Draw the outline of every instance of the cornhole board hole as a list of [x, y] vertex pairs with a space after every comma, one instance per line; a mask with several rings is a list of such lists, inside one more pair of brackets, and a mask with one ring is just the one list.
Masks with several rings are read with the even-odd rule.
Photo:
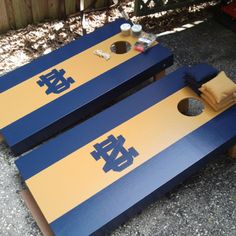
[[[1, 116], [0, 123], [1, 133], [6, 142], [15, 154], [20, 154], [28, 150], [79, 121], [90, 114], [98, 111], [105, 106], [107, 106], [118, 96], [134, 86], [155, 75], [164, 71], [165, 69], [173, 64], [173, 56], [170, 50], [157, 43], [147, 52], [142, 54], [136, 51], [132, 47], [137, 39], [131, 36], [124, 37], [120, 32], [120, 25], [125, 22], [122, 18], [101, 28], [88, 35], [82, 37], [65, 46], [26, 65], [4, 76], [0, 80], [0, 96]], [[93, 54], [95, 50], [103, 50], [111, 55], [110, 61]], [[128, 46], [125, 54], [126, 48], [122, 46], [121, 41], [125, 41]], [[111, 52], [111, 46], [115, 50], [116, 54]]]
[[[50, 230], [57, 236], [76, 235], [105, 234], [134, 214], [157, 197], [168, 191], [186, 178], [218, 153], [225, 151], [236, 143], [236, 105], [222, 112], [216, 112], [205, 103], [191, 90], [185, 86], [184, 75], [189, 67], [184, 67], [149, 85], [143, 89], [51, 140], [19, 158], [16, 163], [22, 177], [28, 188], [28, 194], [32, 195], [30, 203], [31, 207], [33, 198], [41, 211]], [[181, 101], [187, 98], [197, 99], [204, 108], [198, 116], [188, 116], [181, 113]]]

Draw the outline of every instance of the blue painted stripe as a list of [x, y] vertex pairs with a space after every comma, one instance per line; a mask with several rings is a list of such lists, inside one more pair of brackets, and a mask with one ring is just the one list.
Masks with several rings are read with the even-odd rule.
[[23, 66], [5, 75], [0, 78], [0, 92], [3, 92], [18, 84], [51, 67], [89, 48], [120, 32], [120, 25], [126, 21], [123, 19], [119, 19], [114, 22], [107, 25], [96, 30], [90, 34], [84, 36], [54, 51], [35, 60], [30, 63]]
[[218, 149], [222, 149], [228, 143], [236, 143], [236, 125], [235, 121], [236, 113], [236, 105], [213, 119], [180, 140], [125, 176], [112, 184], [89, 199], [50, 224], [50, 225], [56, 236], [73, 235], [89, 235], [97, 231], [106, 225], [111, 224], [113, 220], [117, 220], [117, 216], [127, 218], [127, 214], [125, 212], [135, 206], [139, 202], [156, 191], [165, 192], [165, 189], [161, 188], [167, 184], [171, 184], [171, 181], [175, 181], [175, 185], [181, 179], [182, 181], [181, 173], [187, 170], [191, 172], [195, 164], [200, 162]]
[[[93, 102], [108, 93], [122, 86], [132, 80], [139, 80], [141, 76], [149, 78], [149, 71], [153, 70], [157, 71], [161, 71], [170, 65], [172, 65], [173, 60], [171, 51], [159, 44], [144, 54], [140, 54], [114, 68], [106, 72], [92, 80], [84, 84], [61, 97], [35, 111], [13, 123], [2, 129], [2, 133], [9, 146], [12, 147], [23, 140], [28, 138], [37, 132], [44, 129], [58, 121], [67, 115], [81, 108], [86, 106], [91, 102]], [[31, 138], [30, 142], [35, 142], [34, 138]]]
[[[29, 178], [78, 149], [98, 137], [143, 111], [185, 86], [183, 78], [186, 71], [187, 67], [183, 67], [175, 72], [141, 90], [120, 102], [93, 117], [81, 124], [66, 132], [54, 139], [49, 141], [43, 145], [39, 146], [38, 148], [23, 156], [16, 161], [16, 164], [24, 180]], [[61, 109], [60, 106], [52, 110], [54, 112]], [[70, 97], [70, 101], [75, 101], [75, 98]], [[8, 130], [9, 133], [16, 129]], [[19, 134], [22, 127], [19, 126]], [[13, 132], [15, 136], [18, 132]], [[81, 93], [76, 93], [73, 95], [77, 95]], [[119, 79], [117, 75], [116, 79]]]

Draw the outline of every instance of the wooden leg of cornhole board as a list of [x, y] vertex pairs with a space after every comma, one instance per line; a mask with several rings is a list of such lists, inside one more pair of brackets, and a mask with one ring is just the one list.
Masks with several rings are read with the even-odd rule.
[[228, 153], [230, 158], [236, 158], [236, 145], [234, 145], [234, 146], [230, 148]]
[[0, 133], [0, 144], [4, 142], [4, 139], [2, 135]]
[[155, 75], [154, 76], [154, 81], [158, 80], [165, 76], [165, 70], [164, 70], [159, 73]]
[[20, 194], [24, 201], [25, 201], [26, 205], [30, 211], [32, 215], [40, 229], [44, 236], [54, 236], [54, 235], [49, 226], [46, 220], [38, 206], [29, 190], [23, 190]]

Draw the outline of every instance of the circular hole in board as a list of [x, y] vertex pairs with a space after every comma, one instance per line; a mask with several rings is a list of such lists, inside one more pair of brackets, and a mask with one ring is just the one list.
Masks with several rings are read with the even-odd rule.
[[204, 106], [203, 102], [198, 99], [194, 98], [185, 98], [179, 102], [177, 107], [180, 113], [186, 116], [197, 116], [201, 114], [204, 110], [205, 107]]
[[131, 44], [129, 42], [125, 41], [118, 41], [114, 43], [113, 43], [110, 48], [113, 53], [119, 54], [123, 54], [128, 52], [131, 48]]

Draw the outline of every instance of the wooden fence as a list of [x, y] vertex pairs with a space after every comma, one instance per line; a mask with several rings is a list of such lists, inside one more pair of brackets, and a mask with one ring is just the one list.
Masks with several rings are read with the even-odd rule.
[[80, 7], [85, 8], [92, 3], [96, 2], [95, 7], [105, 6], [109, 2], [106, 0], [100, 0], [96, 1], [92, 0], [0, 0], [0, 33], [6, 31], [10, 29], [17, 29], [25, 26], [31, 23], [37, 23], [42, 21], [46, 19], [61, 19], [80, 10]]
[[172, 10], [174, 9], [186, 7], [191, 5], [198, 4], [205, 2], [209, 2], [211, 0], [135, 0], [134, 10], [134, 14], [137, 16], [142, 16], [152, 14], [163, 11]]

